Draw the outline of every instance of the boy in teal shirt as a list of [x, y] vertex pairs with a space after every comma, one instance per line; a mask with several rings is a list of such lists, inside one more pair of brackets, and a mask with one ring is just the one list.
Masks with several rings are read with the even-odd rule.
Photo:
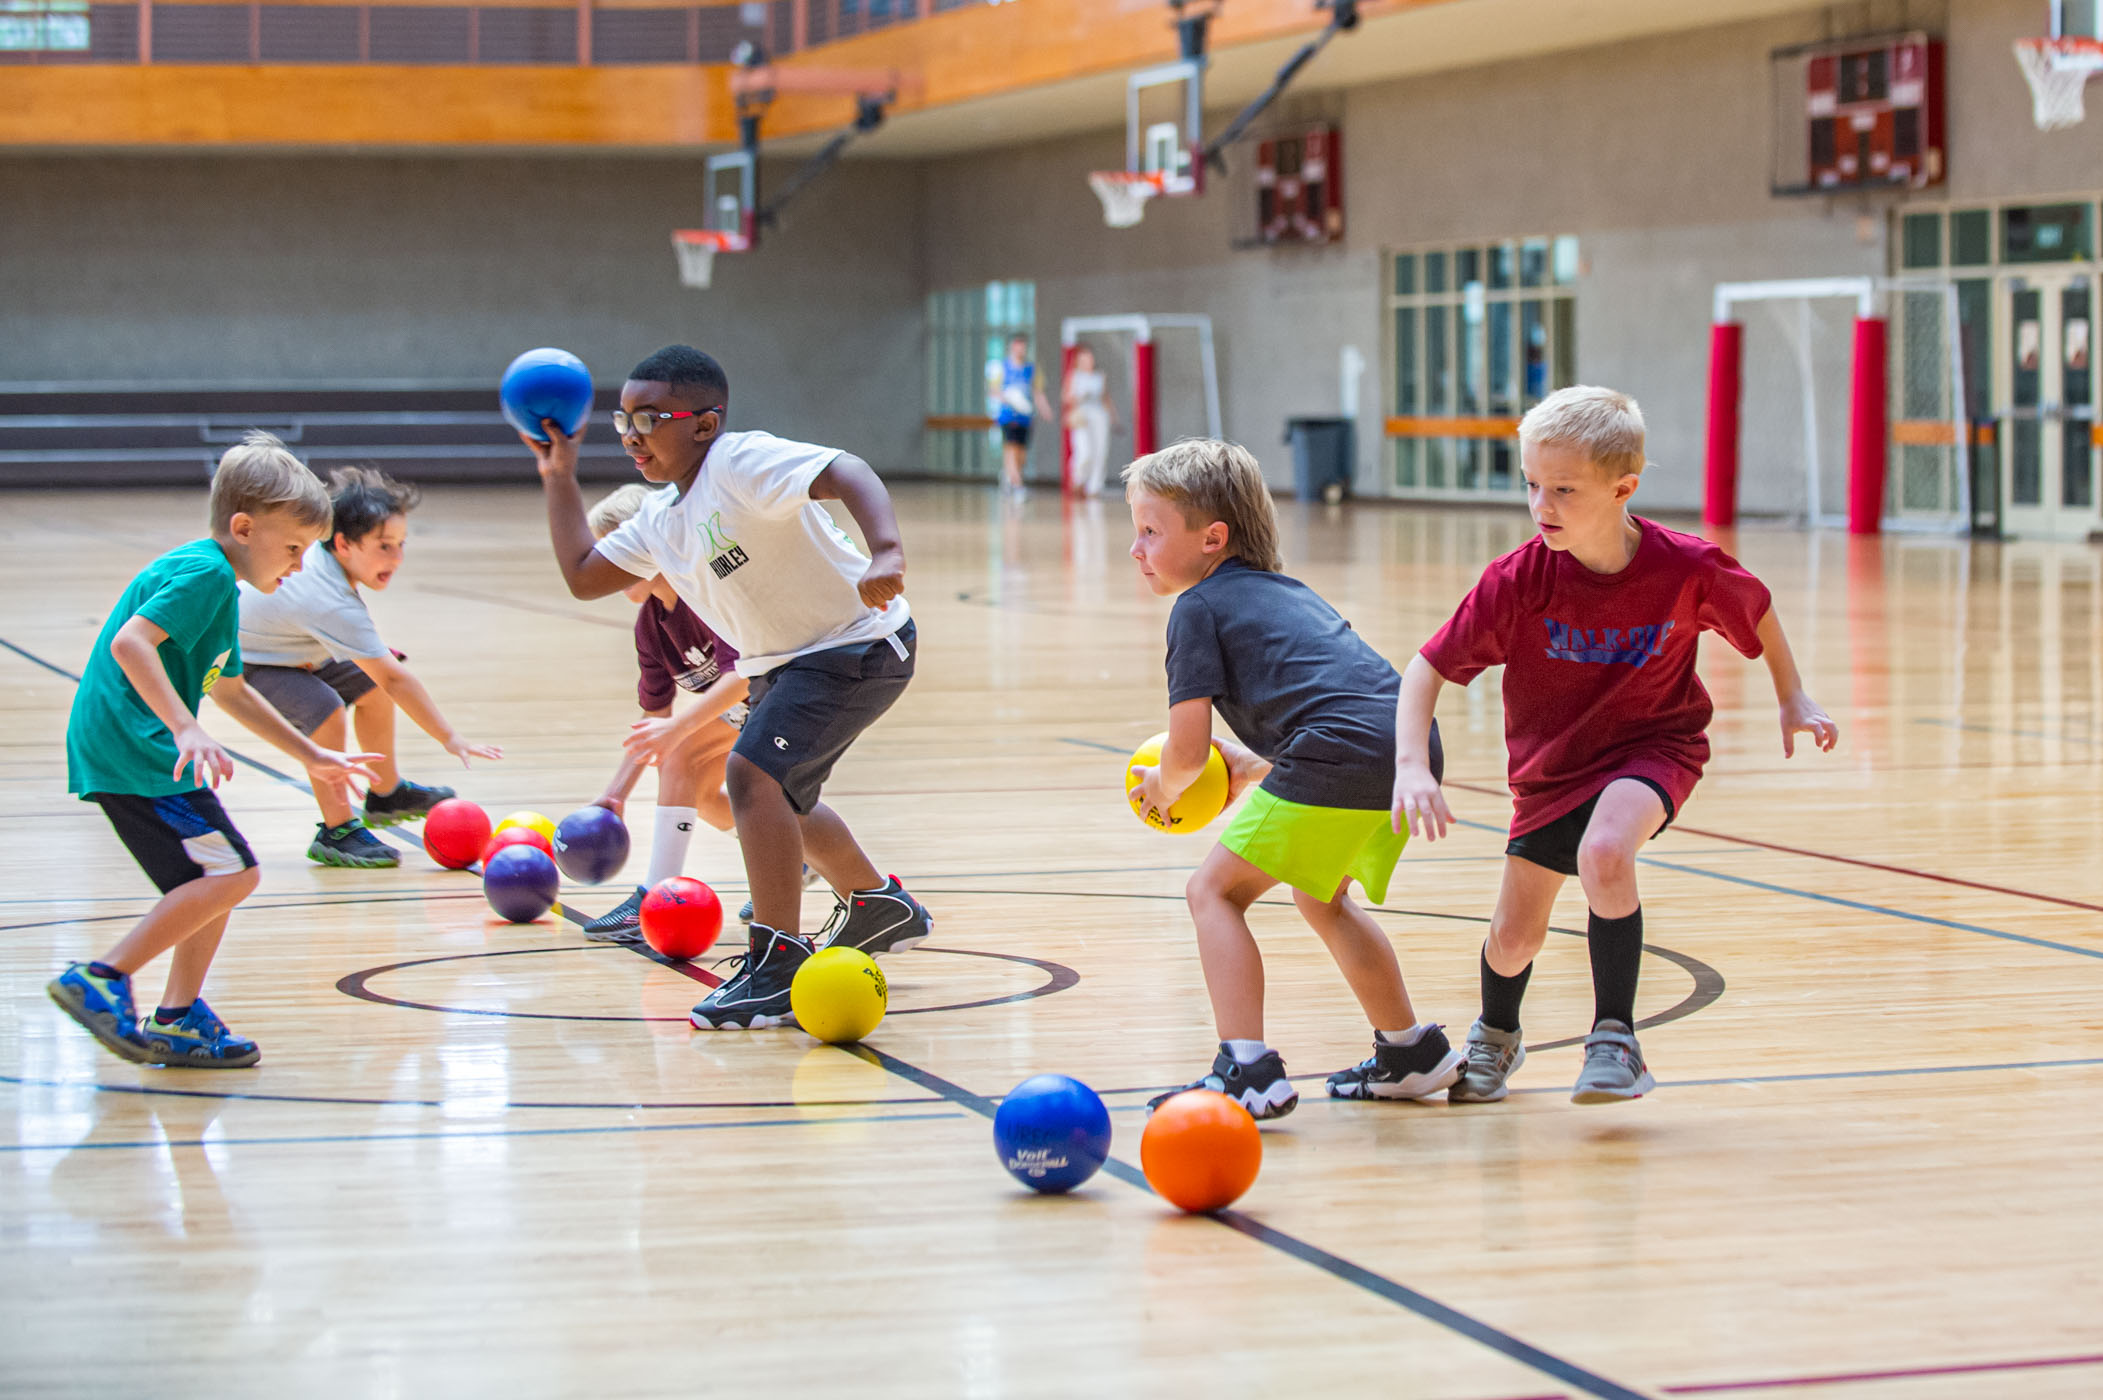
[[[276, 438], [256, 432], [223, 455], [210, 490], [211, 537], [183, 545], [154, 561], [134, 579], [111, 614], [83, 671], [67, 728], [69, 790], [101, 806], [127, 848], [163, 894], [161, 901], [99, 961], [72, 964], [47, 986], [52, 999], [112, 1052], [133, 1062], [223, 1068], [251, 1066], [261, 1055], [254, 1041], [234, 1036], [198, 995], [230, 913], [259, 883], [255, 857], [212, 791], [233, 773], [232, 759], [202, 728], [195, 713], [207, 692], [241, 723], [298, 760], [317, 784], [371, 775], [360, 765], [376, 756], [325, 751], [296, 730], [240, 677], [237, 578], [267, 593], [298, 568], [303, 551], [329, 526], [332, 509], [319, 481]], [[171, 968], [160, 1008], [142, 1024], [135, 1015], [129, 977], [143, 965], [172, 948]]]

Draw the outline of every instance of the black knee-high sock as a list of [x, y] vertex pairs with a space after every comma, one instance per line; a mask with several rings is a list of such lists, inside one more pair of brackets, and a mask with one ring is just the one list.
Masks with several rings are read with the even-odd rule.
[[1595, 1028], [1601, 1020], [1616, 1020], [1633, 1028], [1635, 1018], [1633, 1010], [1642, 953], [1643, 931], [1641, 906], [1625, 917], [1608, 919], [1594, 913], [1589, 914], [1588, 943], [1595, 995]]
[[1487, 944], [1480, 960], [1480, 973], [1482, 1004], [1482, 1020], [1488, 1027], [1515, 1034], [1520, 1028], [1520, 1007], [1533, 967], [1531, 961], [1515, 975], [1506, 977], [1496, 973], [1487, 960]]

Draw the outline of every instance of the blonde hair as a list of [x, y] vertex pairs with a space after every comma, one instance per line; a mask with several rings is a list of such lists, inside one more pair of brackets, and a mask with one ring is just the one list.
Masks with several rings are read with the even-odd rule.
[[1250, 567], [1271, 572], [1282, 571], [1275, 507], [1254, 454], [1238, 444], [1213, 439], [1187, 439], [1131, 462], [1121, 474], [1127, 484], [1177, 506], [1187, 523], [1199, 528], [1216, 520], [1227, 525], [1229, 532], [1227, 552], [1241, 558]]
[[233, 515], [283, 511], [318, 533], [331, 526], [334, 506], [321, 480], [274, 435], [252, 429], [243, 440], [223, 453], [212, 477], [208, 511], [211, 530], [216, 535], [227, 533]]
[[1634, 398], [1609, 388], [1579, 385], [1557, 390], [1526, 413], [1518, 429], [1522, 445], [1541, 444], [1564, 446], [1577, 450], [1612, 476], [1640, 475], [1645, 465], [1645, 422]]
[[610, 493], [592, 506], [587, 515], [588, 524], [595, 537], [603, 538], [636, 515], [649, 500], [656, 489], [640, 483], [629, 483]]

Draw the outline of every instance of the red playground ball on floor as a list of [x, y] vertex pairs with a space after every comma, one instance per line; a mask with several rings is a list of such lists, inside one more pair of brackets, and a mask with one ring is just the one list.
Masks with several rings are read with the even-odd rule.
[[705, 883], [692, 878], [675, 876], [660, 882], [644, 898], [640, 912], [641, 929], [648, 945], [665, 956], [686, 961], [706, 953], [715, 943], [722, 927], [723, 909], [716, 893]]
[[1185, 1212], [1206, 1213], [1221, 1211], [1243, 1195], [1255, 1181], [1262, 1161], [1262, 1137], [1251, 1115], [1227, 1095], [1195, 1088], [1178, 1094], [1164, 1102], [1147, 1121], [1141, 1140], [1141, 1166], [1147, 1181], [1159, 1195]]
[[451, 798], [436, 804], [426, 816], [423, 831], [423, 844], [429, 857], [445, 869], [464, 869], [482, 856], [491, 836], [491, 819], [479, 805], [461, 798]]
[[485, 865], [484, 878], [485, 897], [493, 910], [510, 923], [529, 923], [547, 913], [558, 901], [561, 878], [552, 858], [528, 844], [516, 843], [497, 850]]
[[554, 857], [553, 847], [547, 836], [532, 827], [512, 826], [499, 831], [487, 840], [480, 856], [486, 866], [495, 855], [510, 846], [523, 845], [537, 850], [548, 857], [552, 866]]

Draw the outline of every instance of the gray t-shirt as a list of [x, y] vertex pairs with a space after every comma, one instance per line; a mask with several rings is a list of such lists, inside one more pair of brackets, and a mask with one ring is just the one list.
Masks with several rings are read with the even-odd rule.
[[[1395, 750], [1394, 719], [1400, 676], [1327, 602], [1295, 578], [1251, 568], [1238, 557], [1228, 557], [1212, 574], [1179, 595], [1170, 614], [1166, 665], [1170, 705], [1205, 697], [1248, 747], [1275, 765], [1262, 785], [1279, 798], [1307, 805], [1358, 810], [1385, 810], [1391, 799]], [[1442, 770], [1434, 726], [1434, 773]]]
[[240, 644], [243, 657], [249, 665], [315, 667], [336, 660], [371, 659], [389, 654], [365, 605], [326, 542], [317, 542], [305, 553], [302, 570], [286, 578], [273, 593], [263, 594], [245, 582], [240, 583]]

